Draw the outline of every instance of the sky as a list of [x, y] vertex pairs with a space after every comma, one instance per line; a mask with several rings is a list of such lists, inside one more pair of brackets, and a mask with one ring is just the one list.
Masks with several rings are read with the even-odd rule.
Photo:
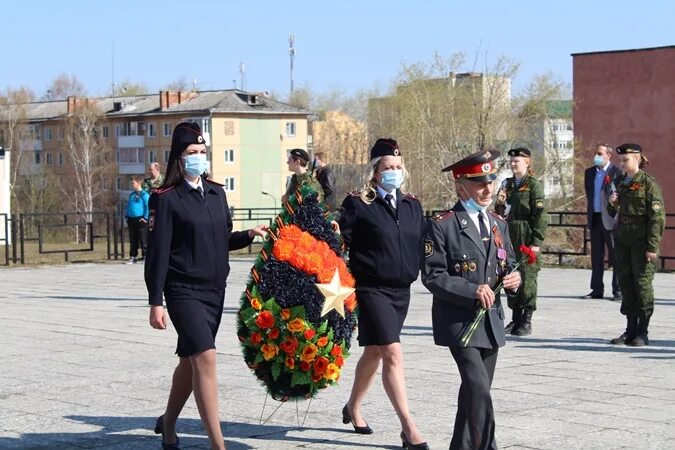
[[513, 86], [523, 88], [535, 75], [549, 73], [565, 83], [572, 83], [572, 53], [675, 45], [675, 1], [590, 0], [479, 0], [413, 1], [393, 0], [287, 1], [125, 0], [22, 1], [4, 2], [0, 9], [3, 63], [0, 67], [0, 89], [28, 86], [41, 96], [53, 78], [62, 73], [72, 74], [85, 84], [89, 95], [103, 95], [111, 90], [114, 54], [114, 80], [145, 84], [153, 92], [182, 77], [195, 82], [199, 89], [228, 89], [240, 84], [239, 63], [245, 63], [247, 91], [268, 91], [284, 98], [289, 90], [288, 34], [294, 32], [296, 52], [294, 72], [295, 86], [304, 86], [323, 93], [334, 89], [350, 92], [374, 88], [387, 91], [404, 64], [431, 60], [436, 52], [447, 57], [459, 52], [485, 55], [489, 63], [502, 55], [521, 63]]

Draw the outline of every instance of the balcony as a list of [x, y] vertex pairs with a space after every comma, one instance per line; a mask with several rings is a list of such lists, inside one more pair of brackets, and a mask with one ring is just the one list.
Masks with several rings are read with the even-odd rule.
[[125, 175], [144, 174], [146, 170], [145, 163], [123, 163], [119, 163], [119, 167], [118, 174]]
[[145, 136], [141, 135], [133, 135], [127, 136], [121, 135], [117, 137], [118, 141], [118, 148], [145, 148]]

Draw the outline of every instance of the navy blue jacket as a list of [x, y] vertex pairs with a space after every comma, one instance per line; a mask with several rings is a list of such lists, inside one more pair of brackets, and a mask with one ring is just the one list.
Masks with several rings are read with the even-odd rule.
[[162, 294], [165, 288], [171, 286], [184, 286], [196, 289], [224, 289], [230, 269], [228, 251], [247, 247], [252, 241], [247, 231], [232, 232], [232, 221], [224, 190], [219, 184], [203, 179], [204, 196], [185, 182], [173, 188], [155, 190], [149, 200], [150, 217], [148, 221], [148, 240], [145, 267], [145, 280], [149, 295], [149, 305], [162, 305]]
[[425, 221], [420, 203], [415, 197], [397, 191], [397, 207], [395, 211], [378, 195], [371, 204], [364, 203], [358, 195], [352, 194], [346, 197], [342, 204], [343, 211], [339, 221], [341, 233], [349, 250], [349, 266], [358, 286], [383, 286], [399, 288], [406, 288], [417, 279], [420, 267], [419, 258], [420, 241]]

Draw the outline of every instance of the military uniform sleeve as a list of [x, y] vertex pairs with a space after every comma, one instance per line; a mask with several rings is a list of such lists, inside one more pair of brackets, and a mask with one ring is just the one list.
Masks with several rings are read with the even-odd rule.
[[647, 203], [646, 207], [647, 215], [647, 251], [657, 253], [659, 249], [659, 245], [665, 228], [665, 211], [662, 193], [660, 187], [652, 180], [648, 186], [646, 198]]
[[249, 236], [249, 230], [232, 232], [233, 227], [233, 223], [226, 195], [221, 189], [223, 196], [226, 219], [228, 246], [230, 250], [236, 250], [244, 248], [248, 246], [252, 243], [254, 238]]
[[449, 271], [446, 244], [446, 239], [443, 229], [443, 223], [435, 220], [428, 220], [422, 238], [421, 261], [422, 281], [426, 288], [432, 293], [434, 297], [450, 303], [456, 306], [468, 309], [474, 309], [476, 293], [478, 289], [478, 285], [470, 282], [464, 278], [450, 275]]
[[354, 198], [350, 195], [344, 199], [342, 206], [342, 212], [338, 221], [342, 238], [347, 248], [351, 247], [353, 228], [357, 218], [357, 211], [354, 202]]
[[162, 294], [163, 292], [169, 265], [170, 248], [172, 239], [172, 212], [170, 202], [167, 197], [154, 193], [150, 196], [149, 203], [148, 238], [146, 255], [145, 270], [145, 281], [149, 296], [149, 304], [154, 305], [161, 306], [163, 302]]
[[542, 184], [538, 182], [532, 184], [530, 199], [530, 208], [531, 214], [529, 222], [532, 234], [531, 242], [528, 244], [531, 246], [541, 246], [544, 240], [548, 220], [545, 208], [545, 198]]

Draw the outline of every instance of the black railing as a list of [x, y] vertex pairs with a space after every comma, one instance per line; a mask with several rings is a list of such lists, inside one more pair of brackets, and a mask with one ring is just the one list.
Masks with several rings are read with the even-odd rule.
[[6, 213], [0, 213], [0, 224], [2, 227], [2, 233], [0, 233], [0, 242], [4, 247], [4, 265], [9, 265], [10, 261], [10, 243], [9, 236], [10, 238], [11, 216]]

